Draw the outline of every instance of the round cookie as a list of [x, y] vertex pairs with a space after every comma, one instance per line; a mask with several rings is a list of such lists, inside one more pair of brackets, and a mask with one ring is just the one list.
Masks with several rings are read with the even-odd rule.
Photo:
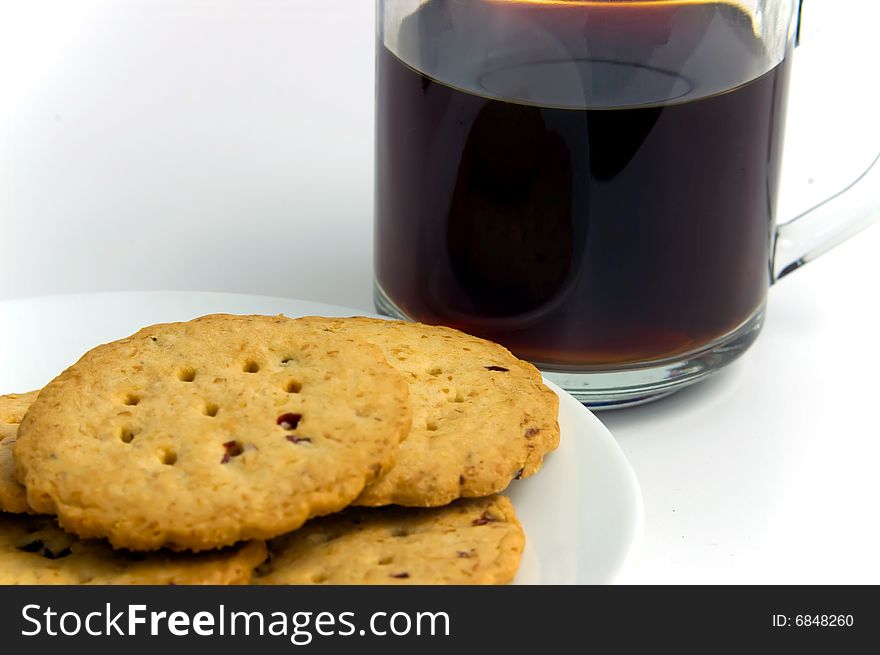
[[518, 359], [500, 345], [449, 328], [367, 318], [334, 319], [310, 318], [303, 319], [333, 334], [349, 335], [378, 346], [391, 364], [409, 380], [413, 422], [409, 436], [402, 443], [395, 466], [366, 488], [354, 504], [373, 506], [392, 504], [423, 507], [442, 506], [459, 497], [480, 497], [503, 491], [512, 480], [531, 476], [540, 469], [545, 454], [559, 446], [558, 396], [543, 384], [540, 372], [533, 365]]
[[15, 468], [12, 452], [12, 448], [16, 441], [16, 435], [18, 427], [27, 410], [36, 398], [40, 391], [35, 391], [23, 394], [13, 394], [0, 396], [0, 511], [15, 513], [28, 513], [33, 512], [27, 503], [25, 489], [15, 478]]
[[114, 547], [135, 550], [204, 550], [277, 535], [297, 528], [309, 518], [337, 511], [349, 504], [383, 469], [390, 467], [410, 424], [406, 383], [375, 348], [315, 329], [300, 321], [278, 317], [216, 315], [188, 322], [153, 326], [91, 351], [44, 388], [21, 424], [14, 450], [18, 478], [28, 489], [28, 504], [39, 512], [57, 514], [61, 527], [82, 537], [107, 537]]
[[509, 500], [501, 496], [478, 499], [462, 499], [444, 508], [423, 509], [395, 507], [378, 509], [350, 508], [339, 514], [314, 520], [299, 530], [269, 541], [270, 560], [257, 569], [253, 584], [408, 584], [423, 585], [446, 584], [506, 584], [513, 581], [526, 539]]
[[265, 542], [255, 541], [213, 552], [176, 554], [164, 552], [141, 554], [112, 550], [106, 542], [91, 540], [85, 541], [61, 530], [50, 517], [33, 517], [0, 513], [0, 585], [70, 585], [79, 584], [102, 585], [182, 585], [205, 584], [224, 585], [248, 583], [255, 567], [266, 559]]

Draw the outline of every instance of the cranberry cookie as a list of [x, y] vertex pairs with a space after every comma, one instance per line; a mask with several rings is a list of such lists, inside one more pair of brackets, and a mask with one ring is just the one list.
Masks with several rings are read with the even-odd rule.
[[36, 398], [39, 392], [34, 391], [23, 394], [15, 394], [0, 396], [0, 511], [15, 513], [28, 513], [32, 511], [27, 503], [25, 489], [15, 478], [15, 467], [12, 454], [12, 448], [16, 441], [16, 435], [18, 427], [27, 410]]
[[411, 427], [407, 383], [386, 361], [378, 349], [301, 321], [278, 317], [214, 315], [188, 322], [147, 327], [131, 337], [95, 348], [44, 388], [20, 425], [14, 451], [18, 478], [27, 488], [28, 504], [40, 513], [57, 514], [61, 527], [84, 538], [107, 538], [114, 547], [135, 550], [171, 549], [200, 551], [230, 545], [243, 540], [268, 538], [296, 529], [309, 518], [338, 511], [352, 502], [369, 482], [393, 465], [399, 443]]
[[105, 542], [94, 540], [85, 541], [61, 530], [50, 517], [35, 517], [0, 513], [0, 585], [16, 584], [37, 585], [57, 584], [140, 585], [248, 584], [254, 568], [265, 560], [266, 548], [263, 542], [255, 541], [213, 552], [196, 554], [188, 553], [177, 554], [164, 552], [140, 554], [112, 550]]
[[396, 508], [369, 509], [351, 508], [337, 515], [314, 520], [299, 530], [269, 542], [270, 561], [257, 569], [253, 584], [406, 584], [425, 585], [446, 584], [469, 585], [510, 583], [515, 576], [524, 546], [525, 537], [509, 500], [501, 495], [488, 498], [460, 500], [447, 507], [430, 509]]
[[503, 491], [513, 479], [529, 477], [540, 469], [544, 456], [559, 444], [558, 396], [544, 385], [539, 371], [497, 344], [449, 328], [365, 318], [336, 319], [310, 318], [304, 320], [330, 334], [346, 335], [380, 347], [390, 364], [407, 379], [414, 421], [409, 436], [403, 441], [395, 466], [366, 488], [355, 504], [373, 506], [392, 504], [425, 507], [443, 506], [460, 497], [480, 497]]

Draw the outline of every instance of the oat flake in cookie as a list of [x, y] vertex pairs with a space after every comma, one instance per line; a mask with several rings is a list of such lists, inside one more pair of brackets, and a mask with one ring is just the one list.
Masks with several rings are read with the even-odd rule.
[[559, 446], [558, 397], [544, 385], [539, 371], [499, 345], [449, 328], [365, 318], [337, 319], [308, 318], [311, 323], [332, 334], [349, 335], [380, 347], [391, 365], [401, 372], [409, 383], [413, 420], [411, 432], [401, 446], [396, 466], [366, 488], [355, 504], [370, 506], [393, 504], [424, 507], [444, 505], [459, 497], [480, 497], [503, 491], [513, 479], [529, 477], [540, 469], [544, 455]]
[[114, 551], [104, 541], [82, 540], [61, 530], [52, 518], [0, 514], [0, 585], [75, 585], [82, 584], [105, 585], [143, 585], [248, 584], [254, 568], [265, 560], [266, 548], [263, 542], [255, 541], [213, 552], [176, 554], [163, 552], [145, 554]]
[[15, 478], [15, 467], [12, 452], [12, 448], [16, 441], [16, 435], [18, 427], [27, 410], [36, 398], [39, 392], [34, 391], [23, 394], [13, 394], [0, 396], [0, 511], [15, 513], [28, 513], [32, 512], [26, 501], [26, 490]]
[[526, 538], [516, 518], [512, 504], [503, 496], [478, 499], [463, 499], [443, 508], [421, 509], [396, 507], [376, 509], [350, 508], [339, 514], [311, 521], [300, 530], [269, 541], [270, 560], [258, 568], [253, 580], [253, 584], [410, 584], [421, 585], [454, 584], [465, 585], [510, 583], [515, 577]]
[[406, 383], [376, 349], [283, 317], [217, 315], [188, 322], [149, 327], [128, 338], [96, 348], [45, 387], [22, 422], [14, 449], [18, 478], [27, 487], [29, 505], [40, 512], [57, 514], [62, 527], [82, 537], [106, 537], [114, 547], [136, 550], [171, 549], [204, 550], [277, 535], [295, 529], [311, 517], [339, 511], [357, 497], [365, 485], [391, 465], [410, 424]]

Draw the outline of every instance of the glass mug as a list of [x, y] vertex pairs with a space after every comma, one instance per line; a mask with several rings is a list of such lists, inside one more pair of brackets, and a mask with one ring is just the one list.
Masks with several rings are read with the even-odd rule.
[[740, 356], [760, 334], [769, 286], [878, 217], [869, 192], [879, 187], [876, 162], [852, 190], [777, 228], [775, 217], [791, 54], [798, 34], [798, 0], [378, 0], [376, 239], [376, 308], [395, 317], [449, 325], [504, 344], [591, 407], [616, 407], [650, 401], [704, 378]]

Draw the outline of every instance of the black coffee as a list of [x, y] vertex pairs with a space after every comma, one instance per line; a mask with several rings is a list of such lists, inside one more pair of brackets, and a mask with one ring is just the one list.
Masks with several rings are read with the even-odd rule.
[[378, 282], [391, 301], [412, 319], [454, 326], [503, 343], [522, 357], [551, 366], [620, 364], [671, 357], [704, 346], [741, 325], [763, 304], [767, 291], [788, 74], [786, 62], [770, 67], [749, 17], [734, 6], [725, 4], [533, 2], [432, 0], [405, 21], [395, 43], [401, 59], [380, 43], [378, 67], [377, 219], [376, 269]]

